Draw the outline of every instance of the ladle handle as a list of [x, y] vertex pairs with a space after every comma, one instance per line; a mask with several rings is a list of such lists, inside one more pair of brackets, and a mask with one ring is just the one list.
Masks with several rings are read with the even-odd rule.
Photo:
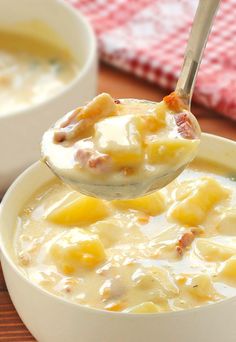
[[210, 32], [212, 26], [213, 20], [220, 2], [220, 0], [199, 0], [198, 8], [197, 9], [189, 38], [186, 50], [183, 64], [179, 79], [176, 86], [176, 92], [184, 98], [185, 98], [189, 106], [190, 106], [193, 91], [195, 83], [196, 76], [202, 59], [203, 52], [205, 48], [208, 36]]

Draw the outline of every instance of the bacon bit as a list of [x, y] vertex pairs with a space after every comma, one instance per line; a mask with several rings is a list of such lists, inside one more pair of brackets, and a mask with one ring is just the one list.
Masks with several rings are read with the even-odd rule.
[[116, 301], [118, 302], [113, 302], [106, 305], [105, 308], [106, 310], [111, 311], [120, 311], [124, 309], [125, 307], [125, 303], [120, 301]]
[[193, 139], [195, 138], [195, 134], [194, 129], [192, 125], [192, 123], [187, 113], [179, 113], [181, 114], [177, 114], [174, 116], [176, 124], [178, 127], [178, 132], [183, 138], [188, 139]]
[[195, 235], [191, 232], [187, 232], [182, 235], [182, 236], [178, 241], [177, 243], [176, 250], [179, 256], [182, 256], [185, 249], [191, 245], [195, 237]]
[[174, 92], [173, 92], [167, 96], [166, 95], [163, 99], [166, 104], [167, 104], [169, 109], [175, 112], [178, 112], [184, 108], [185, 108], [185, 106], [183, 102], [179, 96]]
[[124, 176], [129, 176], [133, 174], [134, 173], [134, 169], [130, 167], [123, 167], [122, 170]]
[[183, 254], [183, 250], [180, 246], [176, 246], [176, 250], [177, 254], [181, 257]]
[[104, 170], [104, 167], [106, 163], [110, 160], [110, 156], [105, 154], [103, 155], [97, 156], [93, 156], [89, 159], [88, 164], [89, 167], [92, 168], [100, 169], [101, 171]]
[[85, 166], [88, 162], [88, 161], [92, 155], [92, 151], [87, 149], [79, 149], [76, 151], [75, 158], [79, 163], [81, 167]]
[[137, 219], [140, 224], [144, 224], [143, 225], [148, 223], [150, 219], [150, 216], [147, 215], [143, 216], [138, 217], [138, 219]]
[[66, 133], [62, 131], [55, 131], [54, 134], [53, 139], [55, 143], [61, 143], [66, 140]]
[[116, 99], [114, 100], [115, 104], [120, 104], [122, 102], [118, 99]]
[[185, 248], [189, 246], [190, 246], [194, 239], [194, 234], [191, 232], [186, 232], [186, 234], [185, 232], [181, 238], [180, 237], [179, 243], [180, 247]]
[[69, 286], [69, 285], [65, 287], [64, 290], [66, 293], [72, 293], [72, 286]]

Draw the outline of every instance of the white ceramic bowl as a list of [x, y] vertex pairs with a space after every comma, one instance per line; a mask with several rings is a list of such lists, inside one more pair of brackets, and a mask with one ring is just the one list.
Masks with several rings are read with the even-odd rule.
[[[38, 162], [23, 173], [9, 189], [2, 203], [0, 218], [0, 240], [2, 265], [7, 286], [12, 300], [23, 321], [39, 342], [146, 342], [236, 342], [236, 334], [235, 314], [236, 310], [236, 297], [220, 302], [199, 308], [171, 313], [147, 314], [129, 314], [109, 312], [93, 309], [70, 303], [60, 298], [50, 294], [29, 282], [15, 264], [11, 255], [12, 242], [16, 221], [16, 217], [24, 204], [33, 193], [43, 184], [54, 177], [47, 167]], [[214, 136], [204, 134], [202, 140], [199, 156], [214, 161], [219, 161], [226, 166], [235, 168], [236, 144], [235, 142]]]
[[85, 18], [62, 0], [0, 0], [0, 23], [1, 27], [8, 26], [10, 27], [22, 22], [41, 21], [51, 28], [66, 44], [80, 64], [80, 71], [74, 80], [57, 95], [37, 105], [31, 106], [24, 110], [0, 116], [0, 192], [7, 188], [11, 181], [27, 166], [31, 164], [39, 158], [39, 144], [42, 134], [51, 124], [68, 111], [84, 103], [94, 97], [96, 92], [97, 65], [96, 50], [96, 42], [94, 34], [90, 26]]

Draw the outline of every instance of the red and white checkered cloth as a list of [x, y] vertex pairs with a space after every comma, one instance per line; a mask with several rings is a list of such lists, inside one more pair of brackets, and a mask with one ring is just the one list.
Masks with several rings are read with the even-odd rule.
[[[174, 89], [181, 67], [187, 40], [198, 1], [194, 0], [75, 0], [67, 0], [84, 13], [90, 20], [97, 34], [101, 59], [109, 63], [155, 83], [169, 90]], [[236, 0], [222, 0], [219, 12], [215, 21], [199, 73], [193, 99], [198, 102], [236, 120]]]

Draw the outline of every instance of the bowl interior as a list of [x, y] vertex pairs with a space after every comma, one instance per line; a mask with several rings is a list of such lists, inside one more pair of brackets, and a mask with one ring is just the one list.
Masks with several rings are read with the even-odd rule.
[[[84, 18], [70, 6], [62, 1], [56, 0], [49, 0], [45, 1], [39, 0], [34, 0], [34, 6], [30, 1], [26, 0], [17, 1], [11, 0], [0, 0], [0, 5], [1, 9], [0, 14], [0, 19], [1, 27], [7, 27], [14, 30], [14, 27], [20, 32], [42, 38], [48, 41], [56, 44], [60, 43], [60, 37], [73, 54], [80, 64], [81, 66], [86, 62], [93, 43], [92, 34], [90, 27]], [[39, 26], [43, 23], [45, 24], [45, 28]], [[50, 35], [50, 30], [47, 30], [46, 26], [52, 30]], [[55, 31], [55, 35], [52, 34]]]
[[[87, 20], [78, 11], [74, 10], [72, 6], [63, 1], [57, 0], [50, 0], [44, 1], [38, 0], [34, 0], [34, 6], [27, 0], [23, 0], [16, 2], [13, 0], [0, 0], [0, 29], [16, 32], [33, 37], [37, 39], [43, 39], [45, 42], [68, 50], [78, 64], [79, 70], [76, 76], [56, 94], [51, 96], [36, 104], [33, 104], [23, 109], [5, 113], [0, 115], [0, 120], [6, 118], [7, 121], [10, 116], [17, 114], [27, 114], [36, 109], [41, 109], [42, 105], [52, 104], [55, 100], [59, 101], [62, 96], [72, 91], [74, 87], [83, 82], [84, 77], [95, 63], [96, 57], [96, 40], [92, 29]], [[68, 108], [75, 108], [74, 104]]]

